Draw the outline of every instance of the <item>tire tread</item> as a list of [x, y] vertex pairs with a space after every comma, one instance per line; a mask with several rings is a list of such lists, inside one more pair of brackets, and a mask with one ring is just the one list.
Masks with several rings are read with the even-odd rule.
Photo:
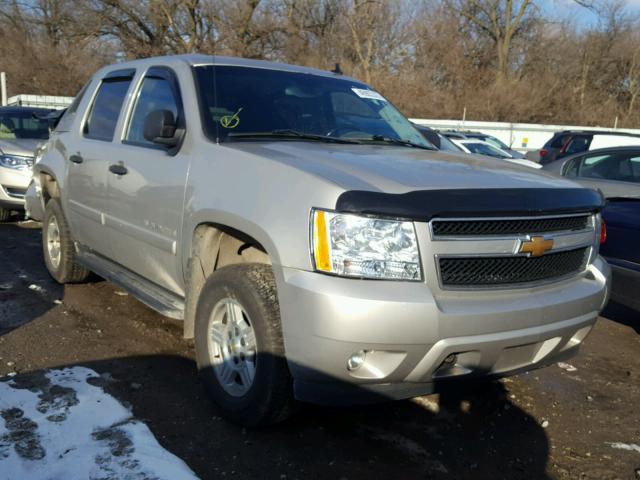
[[[64, 215], [58, 199], [53, 198], [46, 204], [42, 230], [43, 240], [43, 253], [48, 271], [55, 280], [62, 284], [73, 283], [81, 283], [87, 280], [91, 272], [76, 261], [76, 254], [75, 247], [68, 224]], [[52, 215], [56, 215], [60, 237], [60, 241], [61, 257], [60, 264], [57, 270], [53, 268], [49, 261], [46, 243], [46, 230], [49, 219]]]
[[[226, 266], [213, 273], [203, 287], [196, 314], [196, 354], [198, 365], [205, 384], [214, 399], [222, 408], [223, 415], [232, 421], [250, 427], [258, 427], [270, 425], [286, 420], [295, 410], [296, 403], [293, 397], [293, 381], [287, 365], [280, 319], [280, 312], [275, 279], [270, 265], [249, 263]], [[251, 295], [259, 304], [255, 306], [261, 313], [261, 320], [265, 323], [263, 331], [265, 337], [258, 353], [259, 357], [265, 355], [273, 358], [273, 369], [269, 373], [271, 379], [258, 401], [247, 407], [235, 411], [224, 407], [220, 401], [220, 388], [208, 362], [208, 354], [206, 350], [206, 330], [208, 323], [209, 309], [215, 306], [205, 297], [214, 291], [220, 296], [220, 288], [233, 295], [236, 289]]]

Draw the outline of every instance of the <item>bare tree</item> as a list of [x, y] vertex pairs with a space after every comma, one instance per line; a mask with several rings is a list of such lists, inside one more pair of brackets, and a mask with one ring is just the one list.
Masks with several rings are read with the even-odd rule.
[[329, 69], [338, 61], [346, 73], [369, 82], [410, 116], [456, 118], [466, 109], [469, 119], [611, 125], [617, 115], [621, 127], [640, 127], [640, 20], [629, 15], [621, 0], [578, 0], [598, 16], [598, 23], [587, 26], [546, 20], [534, 0], [425, 0], [406, 2], [395, 0], [0, 0], [0, 60], [9, 77], [10, 93], [74, 94], [97, 68], [116, 59], [179, 53], [200, 52], [279, 60]]
[[510, 77], [510, 53], [514, 37], [520, 32], [526, 19], [527, 14], [533, 6], [532, 0], [447, 0], [447, 3], [479, 30], [483, 34], [488, 36], [494, 43], [497, 61], [496, 75], [499, 82]]

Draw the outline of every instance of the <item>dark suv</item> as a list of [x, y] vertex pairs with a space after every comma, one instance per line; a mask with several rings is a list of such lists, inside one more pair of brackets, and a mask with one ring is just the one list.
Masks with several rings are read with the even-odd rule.
[[[539, 163], [544, 165], [566, 156], [595, 149], [640, 144], [640, 136], [619, 132], [595, 131], [573, 131], [567, 130], [555, 133], [539, 152]], [[597, 141], [593, 140], [597, 137]]]

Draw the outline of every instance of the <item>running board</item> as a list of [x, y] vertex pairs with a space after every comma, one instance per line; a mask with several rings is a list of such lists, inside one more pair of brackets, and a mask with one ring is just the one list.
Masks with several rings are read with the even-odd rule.
[[145, 304], [159, 313], [170, 318], [184, 320], [185, 303], [183, 298], [151, 282], [123, 267], [97, 254], [81, 250], [77, 255], [76, 260], [81, 264], [98, 275], [120, 287]]

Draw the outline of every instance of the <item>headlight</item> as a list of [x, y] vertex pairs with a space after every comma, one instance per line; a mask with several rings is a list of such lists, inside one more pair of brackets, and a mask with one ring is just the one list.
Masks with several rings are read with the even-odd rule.
[[33, 157], [28, 157], [12, 155], [0, 154], [0, 166], [4, 167], [18, 170], [22, 170], [30, 168], [33, 164]]
[[366, 278], [420, 281], [422, 279], [420, 261], [414, 225], [410, 222], [376, 218], [318, 210], [312, 212], [312, 233], [314, 260], [316, 270], [344, 276]]

